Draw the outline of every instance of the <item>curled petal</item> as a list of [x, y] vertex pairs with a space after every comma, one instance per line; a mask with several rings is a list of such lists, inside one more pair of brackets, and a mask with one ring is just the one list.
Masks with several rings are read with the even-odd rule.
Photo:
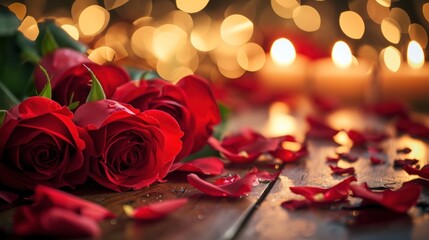
[[410, 148], [406, 147], [405, 148], [397, 149], [396, 152], [398, 153], [407, 154], [411, 152], [412, 150]]
[[402, 168], [406, 166], [411, 166], [418, 163], [420, 161], [416, 159], [395, 159], [394, 162], [394, 167], [397, 168]]
[[202, 158], [196, 159], [186, 163], [178, 162], [172, 165], [170, 172], [176, 171], [180, 171], [197, 173], [201, 173], [207, 175], [217, 175], [221, 174], [224, 170], [224, 165], [222, 161], [218, 158], [214, 157], [204, 157], [206, 158]]
[[235, 175], [224, 177], [219, 178], [215, 180], [214, 185], [221, 185], [230, 184], [242, 178], [239, 175], [235, 174]]
[[248, 193], [252, 190], [254, 181], [256, 180], [256, 174], [248, 174], [242, 178], [239, 179], [229, 184], [215, 185], [199, 178], [196, 174], [189, 174], [187, 177], [188, 182], [193, 186], [199, 190], [211, 196], [218, 197], [239, 197], [244, 195]]
[[429, 164], [427, 164], [420, 169], [414, 168], [410, 165], [407, 165], [403, 166], [403, 168], [408, 174], [413, 175], [417, 175], [423, 178], [428, 179], [429, 179]]
[[333, 140], [333, 138], [339, 131], [330, 127], [323, 119], [319, 119], [311, 116], [308, 116], [306, 119], [310, 127], [309, 131], [307, 133], [307, 137], [314, 138], [324, 139], [328, 139]]
[[423, 124], [418, 122], [412, 121], [413, 120], [406, 118], [404, 118], [397, 121], [396, 126], [397, 130], [400, 131], [404, 132], [414, 137], [425, 138], [429, 138], [429, 128]]
[[[295, 141], [295, 139], [289, 140], [285, 138], [289, 137], [291, 136], [285, 136], [283, 142], [279, 144], [279, 145], [275, 151], [271, 151], [270, 154], [274, 157], [279, 159], [284, 162], [294, 162], [301, 158], [309, 154], [308, 153], [308, 152], [306, 144], [300, 144]], [[298, 146], [301, 146], [296, 150], [288, 149], [284, 147], [284, 143], [289, 144], [287, 143], [292, 143]]]
[[173, 199], [155, 203], [144, 206], [138, 207], [137, 209], [133, 209], [127, 205], [124, 206], [124, 209], [128, 216], [136, 220], [143, 220], [148, 221], [153, 220], [157, 220], [161, 219], [185, 205], [189, 200], [186, 198], [181, 198], [177, 199]]
[[386, 139], [388, 136], [387, 134], [380, 132], [366, 131], [368, 132], [360, 132], [356, 130], [351, 130], [347, 131], [347, 134], [351, 140], [352, 140], [354, 145], [359, 146], [364, 145], [371, 142], [380, 142]]
[[366, 183], [358, 184], [353, 184], [349, 186], [355, 196], [363, 199], [370, 202], [375, 203], [388, 209], [401, 213], [405, 212], [416, 203], [420, 195], [421, 190], [421, 186], [410, 182], [402, 184], [404, 185], [401, 188], [395, 191], [387, 190], [380, 192], [374, 192], [369, 189]]
[[330, 167], [333, 173], [333, 174], [340, 175], [351, 175], [355, 173], [355, 171], [354, 167], [344, 168], [343, 168], [336, 166], [331, 165], [328, 167]]

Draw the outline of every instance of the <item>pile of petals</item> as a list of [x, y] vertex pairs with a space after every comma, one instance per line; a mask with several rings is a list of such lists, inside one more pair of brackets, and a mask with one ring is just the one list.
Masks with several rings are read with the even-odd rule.
[[40, 185], [35, 187], [34, 200], [34, 204], [17, 208], [14, 216], [13, 229], [14, 233], [21, 236], [29, 236], [40, 235], [54, 237], [92, 237], [99, 236], [101, 233], [98, 222], [104, 219], [114, 218], [115, 216], [108, 210], [101, 206], [94, 203], [83, 200], [55, 189]]
[[[350, 196], [361, 198], [362, 200], [359, 207], [362, 207], [374, 204], [399, 213], [406, 213], [411, 207], [415, 205], [420, 195], [421, 189], [420, 185], [410, 182], [404, 183], [401, 188], [397, 189], [396, 191], [388, 190], [375, 192], [369, 189], [366, 183], [357, 184], [353, 182], [358, 180], [353, 176], [346, 179], [334, 186], [326, 189], [322, 188], [308, 186], [294, 187], [290, 187], [290, 190], [294, 193], [304, 196], [306, 198], [302, 200], [295, 200], [295, 199], [286, 201], [281, 204], [282, 207], [289, 210], [294, 210], [307, 207], [315, 207], [324, 206], [346, 200]], [[351, 191], [353, 194], [349, 195]]]
[[268, 153], [285, 162], [290, 162], [298, 160], [301, 157], [307, 154], [306, 146], [302, 145], [297, 151], [290, 150], [283, 148], [283, 142], [292, 142], [296, 143], [296, 140], [291, 136], [284, 136], [271, 138], [267, 138], [260, 134], [250, 129], [243, 129], [242, 131], [236, 134], [227, 136], [220, 141], [213, 137], [209, 138], [208, 142], [211, 147], [216, 150], [219, 151], [222, 156], [234, 163], [251, 163], [258, 159], [263, 153]]
[[240, 197], [245, 195], [249, 193], [253, 188], [253, 186], [257, 185], [259, 181], [274, 181], [278, 176], [278, 174], [271, 174], [264, 171], [260, 171], [256, 168], [252, 168], [246, 175], [242, 177], [235, 175], [230, 177], [217, 179], [214, 183], [207, 182], [196, 175], [192, 173], [187, 176], [188, 183], [207, 195], [215, 197]]
[[159, 220], [165, 217], [171, 213], [184, 206], [188, 202], [188, 198], [180, 198], [176, 199], [166, 200], [165, 201], [154, 203], [148, 205], [137, 207], [139, 208], [134, 209], [129, 205], [124, 205], [123, 207], [126, 214], [131, 218], [137, 220], [146, 221], [150, 221]]

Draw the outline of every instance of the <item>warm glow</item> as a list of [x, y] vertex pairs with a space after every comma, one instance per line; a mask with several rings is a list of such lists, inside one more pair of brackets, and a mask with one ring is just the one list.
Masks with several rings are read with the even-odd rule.
[[177, 8], [185, 12], [190, 13], [195, 13], [200, 11], [205, 8], [209, 1], [210, 0], [176, 0], [176, 2]]
[[13, 3], [8, 6], [9, 10], [13, 12], [17, 17], [20, 21], [21, 20], [25, 17], [27, 9], [25, 5], [21, 3], [16, 2], [14, 3]]
[[392, 8], [390, 13], [390, 17], [394, 19], [399, 24], [401, 33], [408, 33], [408, 29], [411, 22], [410, 18], [407, 12], [400, 8]]
[[395, 44], [399, 43], [401, 36], [400, 26], [399, 26], [398, 22], [394, 19], [389, 17], [382, 20], [381, 26], [381, 30], [384, 37], [390, 42]]
[[262, 47], [255, 43], [247, 43], [242, 46], [238, 49], [237, 56], [237, 61], [240, 66], [247, 71], [251, 71], [252, 72], [260, 70], [264, 65], [265, 63], [265, 53]]
[[269, 137], [273, 137], [291, 134], [295, 134], [297, 130], [297, 124], [296, 119], [289, 114], [290, 110], [288, 105], [283, 102], [275, 102], [270, 105], [268, 115], [269, 113], [268, 120], [265, 127], [265, 135]]
[[28, 16], [20, 23], [22, 24], [18, 27], [18, 31], [21, 31], [25, 37], [26, 37], [29, 39], [34, 41], [37, 37], [39, 33], [39, 31], [38, 26], [36, 21], [33, 17], [29, 16]]
[[194, 27], [190, 34], [190, 40], [193, 47], [200, 51], [208, 52], [214, 49], [219, 44], [220, 38], [219, 28], [220, 28], [219, 24], [215, 23], [207, 13], [201, 12], [194, 19]]
[[429, 161], [427, 157], [429, 152], [426, 143], [421, 140], [411, 137], [408, 135], [404, 135], [398, 139], [398, 149], [406, 147], [409, 147], [412, 151], [406, 155], [406, 158], [414, 159], [418, 159], [421, 166], [428, 164], [428, 160]]
[[339, 20], [339, 24], [343, 32], [349, 37], [353, 39], [361, 39], [365, 31], [365, 27], [364, 22], [361, 16], [355, 12], [351, 11], [346, 11], [341, 13]]
[[423, 15], [427, 22], [429, 22], [429, 3], [425, 3], [422, 8]]
[[106, 46], [102, 46], [90, 52], [90, 53], [88, 56], [89, 59], [94, 62], [99, 64], [103, 64], [107, 62], [112, 62], [115, 58], [116, 53], [115, 52], [112, 48]]
[[301, 5], [303, 6], [296, 7], [293, 11], [293, 19], [298, 28], [299, 28], [304, 31], [309, 32], [313, 32], [319, 29], [321, 24], [321, 19], [320, 15], [316, 9], [310, 6], [306, 5]]
[[270, 51], [270, 55], [273, 61], [278, 64], [281, 65], [289, 65], [293, 63], [296, 57], [296, 52], [294, 47], [291, 41], [285, 38], [280, 38], [275, 41], [272, 46]]
[[79, 33], [78, 29], [74, 26], [69, 24], [65, 24], [60, 27], [69, 34], [73, 39], [78, 40], [79, 40]]
[[350, 49], [348, 45], [343, 41], [339, 41], [334, 44], [332, 51], [332, 60], [335, 65], [340, 68], [347, 68], [351, 66], [353, 62], [353, 57]]
[[428, 35], [425, 29], [422, 25], [415, 23], [414, 23], [409, 26], [408, 32], [411, 40], [414, 40], [418, 42], [422, 48], [426, 49], [428, 42]]
[[390, 7], [391, 5], [391, 0], [376, 0], [378, 4], [379, 4], [384, 7]]
[[402, 62], [402, 59], [401, 54], [399, 50], [392, 46], [389, 46], [383, 50], [381, 54], [382, 54], [383, 60], [385, 64], [385, 65], [389, 70], [393, 72], [397, 72]]
[[373, 46], [369, 45], [364, 45], [358, 48], [357, 55], [359, 58], [368, 60], [370, 62], [377, 62], [378, 60], [378, 53], [376, 49]]
[[152, 56], [151, 52], [152, 50], [152, 43], [153, 35], [155, 31], [155, 28], [150, 26], [143, 26], [135, 31], [132, 35], [131, 40], [131, 46], [134, 53], [140, 57], [146, 59]]
[[225, 18], [221, 25], [220, 33], [222, 38], [226, 43], [237, 46], [246, 43], [251, 37], [253, 33], [253, 29], [254, 27], [252, 22], [246, 17], [238, 14], [234, 14]]
[[108, 24], [110, 19], [110, 15], [108, 11], [105, 9], [97, 5], [91, 5], [81, 12], [78, 23], [79, 28], [83, 35], [90, 36], [94, 36], [101, 32], [105, 29]]
[[173, 57], [175, 53], [185, 46], [187, 38], [187, 35], [185, 31], [179, 27], [175, 25], [171, 24], [165, 24], [156, 29], [153, 35], [153, 52], [156, 57], [161, 60], [166, 61]]
[[271, 0], [271, 6], [274, 12], [279, 16], [286, 19], [290, 19], [293, 18], [293, 13], [294, 9], [300, 6], [300, 3], [296, 0]]
[[107, 10], [111, 10], [119, 7], [127, 3], [128, 3], [129, 0], [104, 0], [104, 5]]
[[334, 141], [340, 145], [347, 146], [351, 146], [352, 144], [352, 142], [348, 136], [348, 134], [344, 131], [340, 131], [333, 137]]
[[416, 69], [419, 68], [421, 68], [423, 66], [425, 57], [424, 54], [423, 50], [419, 44], [419, 43], [413, 40], [408, 44], [407, 55], [407, 61], [409, 66]]
[[368, 0], [367, 5], [367, 11], [368, 15], [375, 23], [380, 24], [381, 24], [382, 20], [385, 18], [389, 17], [390, 13], [390, 9], [387, 7], [385, 7], [377, 3], [376, 0]]

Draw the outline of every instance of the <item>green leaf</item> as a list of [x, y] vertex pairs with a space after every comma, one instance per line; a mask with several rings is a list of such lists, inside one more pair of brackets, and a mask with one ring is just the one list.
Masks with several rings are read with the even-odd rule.
[[43, 68], [40, 64], [39, 67], [45, 75], [47, 80], [47, 82], [43, 89], [42, 90], [39, 94], [39, 96], [45, 97], [51, 99], [52, 99], [52, 94], [51, 79], [47, 72], [45, 68]]
[[19, 20], [13, 12], [12, 12], [5, 6], [0, 5], [0, 37], [6, 36], [10, 36], [15, 34], [20, 24]]
[[59, 47], [56, 41], [49, 28], [48, 27], [41, 43], [41, 52], [42, 56], [43, 56], [59, 48]]
[[0, 127], [2, 125], [6, 116], [7, 111], [5, 110], [0, 110]]
[[86, 52], [87, 48], [85, 45], [79, 42], [74, 39], [60, 27], [55, 24], [54, 20], [50, 19], [45, 20], [45, 21], [38, 24], [39, 30], [39, 34], [36, 40], [35, 39], [36, 44], [38, 47], [38, 49], [42, 50], [43, 48], [43, 44], [45, 37], [48, 32], [50, 32], [58, 47], [61, 48], [70, 48], [83, 53]]
[[88, 95], [86, 102], [88, 102], [102, 100], [106, 99], [106, 97], [102, 86], [99, 81], [96, 77], [92, 70], [89, 68], [84, 64], [85, 67], [87, 68], [91, 75], [91, 82], [92, 84], [91, 89]]
[[68, 105], [68, 109], [71, 111], [75, 110], [79, 105], [81, 103], [78, 101], [74, 101], [76, 102], [72, 102], [72, 103]]
[[160, 78], [159, 74], [157, 72], [153, 71], [147, 71], [142, 75], [142, 79], [144, 79], [148, 80]]
[[1, 81], [0, 84], [0, 108], [3, 109], [8, 109], [18, 104], [19, 104], [20, 101], [14, 95]]

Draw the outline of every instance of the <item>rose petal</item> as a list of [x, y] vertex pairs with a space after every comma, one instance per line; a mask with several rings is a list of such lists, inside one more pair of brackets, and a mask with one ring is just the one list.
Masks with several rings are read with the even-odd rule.
[[280, 175], [281, 171], [279, 171], [276, 173], [270, 173], [266, 171], [262, 171], [255, 167], [251, 169], [248, 174], [254, 174], [256, 175], [256, 179], [261, 182], [270, 182], [276, 180], [279, 175]]
[[331, 169], [333, 173], [333, 174], [340, 175], [351, 175], [355, 173], [355, 171], [354, 167], [344, 168], [339, 167], [337, 166], [329, 165], [329, 166]]
[[349, 153], [340, 153], [338, 154], [340, 158], [346, 161], [351, 163], [356, 162], [359, 158], [359, 157], [353, 154]]
[[155, 203], [144, 206], [139, 207], [131, 212], [129, 216], [134, 219], [139, 220], [143, 220], [147, 221], [154, 220], [158, 220], [162, 218], [175, 211], [183, 206], [188, 202], [188, 198], [181, 198], [177, 199], [173, 199]]
[[405, 148], [399, 149], [396, 150], [397, 153], [407, 154], [411, 152], [412, 150], [410, 148], [406, 147]]
[[368, 111], [379, 115], [383, 117], [385, 117], [406, 116], [408, 111], [406, 106], [403, 104], [399, 102], [381, 102], [367, 107]]
[[313, 104], [320, 110], [323, 112], [329, 112], [339, 108], [341, 106], [341, 102], [337, 98], [333, 98], [324, 96], [313, 96], [311, 99]]
[[280, 137], [281, 140], [283, 138], [283, 141], [280, 142], [276, 150], [275, 151], [271, 151], [270, 154], [274, 157], [279, 159], [284, 162], [294, 162], [307, 155], [308, 155], [307, 145], [305, 144], [301, 144], [301, 146], [298, 150], [294, 151], [289, 149], [285, 149], [283, 146], [283, 143], [292, 142], [297, 144], [294, 138], [292, 139], [286, 139], [292, 137], [290, 136], [284, 136], [284, 137]]
[[407, 212], [409, 208], [415, 205], [420, 195], [421, 190], [421, 186], [411, 182], [402, 184], [404, 185], [401, 188], [395, 191], [387, 190], [380, 192], [374, 192], [369, 189], [366, 183], [358, 184], [353, 184], [349, 186], [355, 196], [359, 197], [363, 199], [377, 204], [393, 211], [401, 213]]
[[310, 127], [309, 131], [307, 133], [307, 137], [313, 138], [328, 139], [333, 140], [333, 138], [339, 131], [330, 127], [323, 119], [319, 119], [315, 117], [309, 115], [306, 119]]
[[298, 209], [305, 208], [311, 205], [311, 203], [307, 200], [293, 200], [295, 199], [291, 200], [285, 201], [281, 203], [281, 207], [282, 207], [288, 210], [294, 210]]
[[394, 167], [397, 168], [402, 168], [407, 165], [409, 165], [410, 166], [415, 164], [419, 162], [419, 160], [415, 159], [395, 159], [394, 162]]
[[429, 138], [429, 128], [423, 124], [418, 122], [412, 121], [411, 119], [405, 118], [401, 118], [403, 119], [398, 120], [396, 124], [396, 127], [398, 131], [404, 132], [414, 137], [423, 138]]
[[370, 160], [373, 165], [378, 165], [383, 163], [384, 161], [380, 158], [373, 156], [372, 157], [371, 155]]
[[340, 156], [338, 155], [334, 157], [331, 156], [327, 156], [326, 159], [327, 162], [336, 163], [340, 160]]
[[1, 191], [0, 192], [0, 199], [1, 199], [8, 203], [11, 203], [15, 201], [19, 198], [19, 195], [11, 192]]
[[371, 142], [379, 142], [385, 140], [388, 136], [387, 134], [380, 132], [368, 131], [364, 132], [360, 132], [356, 130], [350, 130], [346, 132], [348, 136], [351, 140], [352, 140], [354, 145], [357, 146], [365, 145]]
[[410, 165], [407, 165], [403, 166], [403, 168], [408, 174], [413, 175], [417, 175], [423, 178], [428, 179], [429, 179], [429, 164], [428, 164], [419, 169], [414, 168]]
[[238, 175], [237, 174], [230, 176], [226, 177], [222, 177], [215, 180], [214, 185], [223, 185], [232, 183], [242, 178]]
[[218, 186], [201, 179], [195, 174], [189, 174], [187, 177], [188, 182], [193, 186], [204, 193], [216, 197], [239, 197], [244, 195], [250, 192], [253, 187], [253, 183], [256, 179], [256, 174], [248, 174], [241, 178], [229, 184], [220, 185]]
[[46, 200], [47, 201], [54, 206], [74, 211], [78, 211], [82, 215], [90, 218], [97, 221], [110, 218], [114, 218], [115, 215], [105, 208], [99, 205], [82, 199], [67, 193], [45, 186], [41, 185], [37, 185], [35, 189], [34, 198], [35, 204], [44, 206]]
[[170, 172], [176, 171], [180, 171], [197, 173], [201, 173], [207, 175], [217, 175], [221, 174], [224, 170], [224, 165], [222, 161], [218, 158], [214, 157], [204, 157], [206, 158], [201, 158], [193, 160], [189, 162], [184, 163], [180, 162], [176, 163], [171, 167]]
[[329, 188], [322, 188], [307, 186], [289, 187], [293, 193], [301, 195], [305, 197], [308, 202], [313, 203], [329, 203], [346, 199], [348, 196], [350, 183], [358, 180], [353, 176], [352, 176]]

